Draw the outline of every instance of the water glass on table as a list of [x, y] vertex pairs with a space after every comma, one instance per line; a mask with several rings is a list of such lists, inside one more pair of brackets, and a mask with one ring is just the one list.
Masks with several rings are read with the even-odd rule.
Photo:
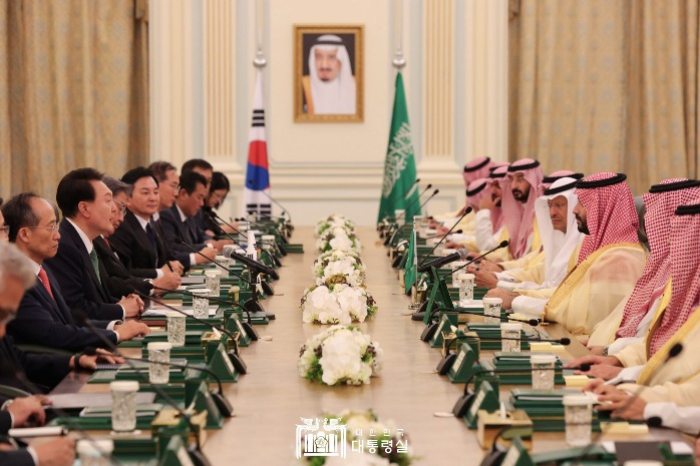
[[593, 399], [585, 395], [567, 395], [563, 397], [563, 403], [565, 410], [565, 420], [566, 426], [565, 439], [567, 444], [572, 447], [580, 447], [589, 445], [591, 441], [591, 435], [592, 409]]
[[468, 273], [461, 273], [457, 275], [460, 282], [459, 295], [460, 305], [469, 305], [474, 298], [475, 275]]
[[497, 323], [501, 322], [501, 318], [502, 298], [492, 297], [484, 297], [482, 301], [484, 309], [484, 321], [488, 323]]
[[115, 432], [124, 433], [134, 431], [136, 427], [136, 394], [139, 389], [139, 383], [135, 381], [114, 381], [110, 383], [110, 388], [112, 396], [112, 430]]
[[532, 388], [539, 390], [552, 390], [554, 387], [555, 370], [556, 357], [551, 354], [533, 354], [530, 359], [532, 370]]
[[193, 304], [193, 317], [200, 319], [205, 319], [209, 317], [209, 298], [213, 293], [210, 289], [196, 289], [191, 291]]
[[114, 444], [112, 440], [103, 440], [83, 439], [77, 441], [76, 448], [77, 454], [78, 454], [81, 466], [110, 466], [112, 453], [114, 448]]
[[186, 316], [174, 311], [169, 311], [166, 313], [167, 323], [167, 338], [169, 343], [174, 347], [180, 347], [185, 345], [186, 321]]
[[219, 296], [220, 292], [220, 282], [222, 274], [222, 271], [217, 269], [218, 270], [205, 270], [205, 286], [210, 292], [211, 296]]
[[167, 384], [169, 381], [170, 365], [169, 367], [170, 357], [170, 351], [172, 347], [172, 344], [167, 342], [149, 342], [147, 346], [149, 362], [149, 381], [153, 384]]
[[521, 348], [520, 340], [522, 328], [522, 323], [501, 323], [502, 350], [504, 352], [520, 352]]

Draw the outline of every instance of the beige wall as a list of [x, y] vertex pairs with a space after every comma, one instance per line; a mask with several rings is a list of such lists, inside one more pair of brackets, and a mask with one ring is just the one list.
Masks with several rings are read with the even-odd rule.
[[[297, 224], [309, 224], [329, 212], [342, 212], [364, 225], [375, 222], [393, 98], [394, 0], [151, 0], [152, 159], [168, 159], [178, 164], [192, 156], [203, 156], [231, 178], [233, 188], [225, 207], [233, 217], [238, 216], [247, 152], [247, 134], [254, 81], [256, 5], [261, 3], [265, 6], [263, 41], [268, 64], [264, 76], [272, 194], [291, 211]], [[403, 0], [404, 47], [408, 64], [404, 72], [420, 178], [441, 188], [441, 194], [432, 205], [433, 213], [455, 208], [465, 197], [460, 168], [472, 157], [486, 155], [499, 160], [506, 158], [507, 0]], [[293, 24], [364, 24], [365, 117], [362, 123], [293, 123]]]

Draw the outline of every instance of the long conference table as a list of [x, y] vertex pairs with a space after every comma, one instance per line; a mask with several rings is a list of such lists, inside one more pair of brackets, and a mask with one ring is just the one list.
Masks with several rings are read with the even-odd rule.
[[[278, 270], [281, 279], [274, 283], [275, 296], [262, 302], [264, 308], [277, 314], [268, 326], [255, 326], [262, 339], [240, 351], [248, 367], [248, 374], [242, 375], [237, 383], [225, 384], [224, 391], [234, 406], [234, 417], [227, 420], [222, 430], [208, 431], [203, 450], [213, 465], [286, 465], [295, 463], [296, 424], [302, 424], [301, 418], [315, 418], [349, 409], [357, 411], [374, 410], [382, 421], [392, 420], [408, 435], [411, 453], [420, 459], [414, 464], [435, 465], [456, 460], [459, 464], [478, 465], [483, 455], [474, 430], [469, 430], [462, 419], [436, 416], [435, 413], [449, 413], [464, 388], [463, 384], [452, 384], [447, 378], [436, 374], [435, 369], [441, 358], [440, 351], [418, 340], [425, 325], [406, 316], [409, 301], [398, 284], [396, 270], [391, 268], [386, 252], [373, 228], [358, 228], [358, 235], [363, 245], [361, 257], [367, 268], [366, 286], [378, 303], [380, 309], [375, 316], [359, 326], [383, 347], [385, 356], [383, 373], [368, 385], [329, 387], [311, 383], [299, 375], [296, 365], [300, 348], [308, 338], [321, 331], [325, 326], [301, 323], [300, 299], [305, 289], [313, 284], [311, 269], [316, 255], [312, 227], [298, 227], [292, 240], [304, 246], [305, 254], [290, 254], [283, 259], [283, 267]], [[98, 392], [110, 390], [107, 384], [86, 384], [89, 375], [73, 373], [67, 376], [52, 393]], [[533, 436], [533, 452], [566, 449], [563, 433], [536, 432]], [[651, 429], [649, 435], [629, 437], [604, 434], [600, 440], [632, 439], [637, 440], [680, 440], [682, 435], [665, 429]], [[585, 355], [588, 350], [573, 338], [562, 359]], [[551, 324], [546, 331], [555, 338], [569, 336], [565, 329]], [[503, 386], [500, 399], [507, 399], [513, 386]], [[108, 436], [110, 432], [94, 432], [95, 437]], [[482, 358], [492, 353], [482, 350]]]

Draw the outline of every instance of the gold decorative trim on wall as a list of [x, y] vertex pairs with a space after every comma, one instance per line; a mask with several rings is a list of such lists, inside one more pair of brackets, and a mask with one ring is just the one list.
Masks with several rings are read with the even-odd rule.
[[453, 14], [453, 0], [424, 0], [423, 42], [424, 52], [423, 74], [425, 90], [423, 106], [424, 110], [423, 120], [424, 130], [424, 148], [423, 152], [426, 158], [437, 157], [453, 157], [453, 136], [454, 114], [453, 109], [454, 93]]
[[[204, 63], [205, 101], [205, 158], [212, 159], [223, 157], [234, 157], [235, 151], [235, 80], [236, 66], [235, 62], [236, 50], [234, 27], [235, 23], [235, 2], [228, 0], [205, 0], [204, 5], [204, 41], [205, 59]], [[242, 101], [238, 105], [246, 105]]]

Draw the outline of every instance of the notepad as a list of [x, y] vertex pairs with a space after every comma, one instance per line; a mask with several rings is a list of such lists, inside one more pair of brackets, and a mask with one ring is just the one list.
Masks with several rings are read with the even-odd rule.
[[570, 388], [580, 388], [588, 384], [592, 379], [585, 375], [564, 375], [565, 385]]
[[529, 342], [530, 346], [530, 352], [561, 352], [565, 351], [565, 346], [557, 344], [553, 344], [549, 342], [536, 342], [533, 341]]
[[[75, 409], [90, 406], [94, 407], [99, 406], [111, 406], [112, 402], [111, 393], [69, 393], [65, 394], [56, 394], [48, 395], [48, 399], [52, 402], [51, 408], [64, 409]], [[136, 395], [136, 404], [152, 404], [155, 399], [156, 394], [152, 392], [138, 392]]]
[[[110, 417], [112, 412], [112, 406], [92, 406], [84, 408], [81, 412], [79, 416], [88, 418], [103, 417]], [[162, 404], [154, 403], [150, 403], [146, 404], [136, 404], [136, 417], [142, 417], [155, 416], [162, 410], [163, 406]]]
[[[159, 306], [155, 305], [157, 306], [153, 306], [143, 313], [142, 316], [146, 317], [153, 316], [164, 316], [171, 310], [163, 306]], [[194, 312], [193, 308], [190, 306], [172, 306], [172, 307], [181, 311], [188, 315], [192, 316]], [[209, 317], [215, 316], [219, 308], [219, 305], [213, 305], [208, 307], [208, 313]]]

